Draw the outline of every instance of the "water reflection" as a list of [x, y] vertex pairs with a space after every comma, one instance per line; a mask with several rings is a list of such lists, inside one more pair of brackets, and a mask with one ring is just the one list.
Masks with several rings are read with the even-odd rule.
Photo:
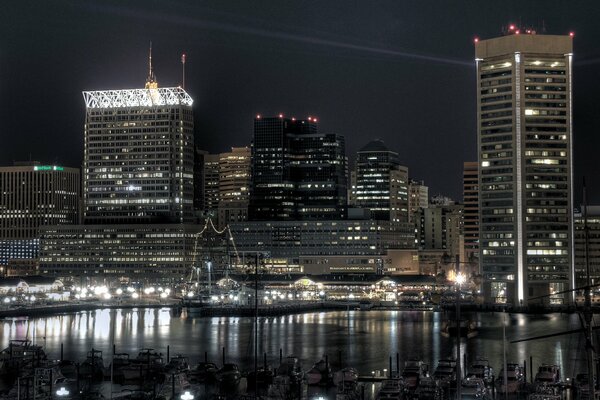
[[[201, 361], [206, 351], [211, 360], [220, 363], [224, 346], [227, 360], [239, 363], [243, 369], [253, 366], [253, 318], [223, 317], [208, 318], [172, 317], [168, 309], [110, 310], [106, 309], [30, 320], [11, 319], [0, 322], [0, 346], [7, 347], [9, 339], [28, 338], [45, 345], [50, 356], [59, 358], [60, 344], [64, 343], [65, 358], [81, 360], [92, 347], [110, 354], [114, 340], [118, 352], [125, 352], [135, 355], [140, 348], [149, 347], [165, 354], [168, 344], [172, 355], [179, 353], [186, 354], [192, 362]], [[307, 369], [327, 353], [336, 368], [341, 356], [342, 364], [356, 366], [363, 375], [387, 368], [389, 357], [399, 354], [401, 362], [411, 357], [421, 358], [434, 369], [438, 359], [455, 355], [455, 340], [441, 336], [439, 330], [446, 316], [441, 313], [400, 311], [336, 311], [263, 318], [259, 322], [259, 354], [266, 352], [270, 363], [277, 364], [280, 348], [284, 355], [294, 354], [300, 358]], [[521, 363], [533, 356], [534, 371], [540, 363], [556, 363], [561, 367], [564, 376], [572, 376], [585, 367], [584, 341], [580, 334], [550, 338], [538, 341], [509, 344], [507, 348], [508, 360]], [[461, 350], [470, 361], [478, 357], [488, 357], [495, 368], [500, 368], [502, 357], [502, 335], [503, 313], [471, 315], [479, 327], [479, 336], [461, 342]], [[508, 340], [579, 328], [577, 315], [529, 316], [512, 314], [506, 316], [506, 328]]]

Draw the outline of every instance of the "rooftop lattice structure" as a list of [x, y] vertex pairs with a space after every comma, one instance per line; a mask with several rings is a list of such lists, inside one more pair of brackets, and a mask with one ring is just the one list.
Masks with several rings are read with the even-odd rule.
[[83, 95], [87, 108], [114, 108], [139, 107], [183, 105], [192, 106], [193, 100], [185, 90], [179, 87], [172, 87], [170, 88], [132, 89], [116, 90], [92, 91], [84, 91]]

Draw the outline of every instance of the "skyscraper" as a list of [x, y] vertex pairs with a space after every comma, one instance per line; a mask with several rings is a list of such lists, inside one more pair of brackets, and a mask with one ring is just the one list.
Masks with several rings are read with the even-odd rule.
[[398, 153], [392, 151], [380, 140], [373, 140], [358, 151], [355, 166], [355, 180], [353, 198], [354, 206], [370, 210], [372, 220], [387, 220], [395, 222], [409, 222], [408, 209], [409, 205], [408, 194], [408, 168], [400, 164]]
[[343, 219], [346, 215], [347, 193], [347, 172], [344, 137], [339, 135], [318, 133], [317, 119], [310, 117], [305, 120], [288, 119], [281, 115], [277, 117], [266, 117], [257, 116], [254, 121], [254, 134], [252, 148], [252, 186], [250, 199], [249, 216], [250, 220], [312, 220]]
[[71, 279], [77, 276], [93, 280], [116, 279], [138, 282], [150, 279], [177, 282], [183, 280], [194, 259], [196, 239], [201, 226], [193, 224], [194, 184], [194, 148], [192, 99], [181, 87], [159, 88], [151, 66], [148, 78], [144, 89], [92, 91], [83, 92], [86, 108], [86, 120], [84, 130], [84, 225], [72, 226], [50, 226], [43, 229], [41, 235], [40, 270], [44, 273]]
[[[512, 26], [507, 36], [476, 42], [479, 174], [480, 204], [480, 260], [485, 282], [484, 291], [487, 301], [498, 303], [526, 304], [530, 297], [549, 294], [570, 288], [573, 282], [572, 215], [572, 127], [571, 114], [572, 38], [568, 36], [525, 34]], [[559, 303], [568, 301], [566, 294], [551, 296], [550, 302]]]
[[194, 148], [192, 99], [181, 87], [158, 88], [151, 70], [145, 89], [90, 91], [83, 92], [86, 108], [86, 117], [84, 135], [84, 219], [87, 223], [167, 223], [192, 221], [193, 215]]

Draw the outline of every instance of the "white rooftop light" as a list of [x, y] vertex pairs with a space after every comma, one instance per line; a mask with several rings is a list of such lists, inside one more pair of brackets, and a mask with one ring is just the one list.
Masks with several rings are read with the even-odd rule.
[[192, 106], [193, 100], [185, 90], [179, 87], [172, 87], [170, 88], [132, 89], [116, 90], [92, 91], [84, 91], [83, 96], [86, 104], [86, 108], [113, 108], [136, 107], [183, 105]]

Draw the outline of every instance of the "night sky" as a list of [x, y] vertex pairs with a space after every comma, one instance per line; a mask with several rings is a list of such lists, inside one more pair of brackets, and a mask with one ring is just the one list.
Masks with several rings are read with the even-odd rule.
[[431, 194], [441, 193], [462, 199], [462, 161], [476, 160], [476, 99], [473, 37], [484, 39], [500, 35], [502, 27], [513, 22], [555, 35], [575, 31], [574, 102], [574, 151], [577, 198], [585, 174], [591, 203], [600, 201], [600, 170], [597, 153], [600, 148], [598, 94], [600, 90], [600, 5], [597, 0], [583, 1], [438, 1], [331, 1], [239, 0], [191, 1], [31, 1], [4, 1], [0, 7], [0, 165], [11, 165], [13, 160], [32, 160], [78, 167], [82, 162], [84, 106], [81, 90], [142, 88], [147, 74], [148, 42], [153, 41], [153, 62], [160, 87], [175, 86], [181, 83], [180, 53], [186, 52], [186, 89], [195, 100], [196, 142], [210, 152], [222, 152], [233, 146], [250, 145], [254, 115], [318, 116], [321, 131], [345, 135], [348, 156], [352, 163], [356, 151], [372, 138], [380, 138], [400, 154], [412, 177], [427, 182]]

